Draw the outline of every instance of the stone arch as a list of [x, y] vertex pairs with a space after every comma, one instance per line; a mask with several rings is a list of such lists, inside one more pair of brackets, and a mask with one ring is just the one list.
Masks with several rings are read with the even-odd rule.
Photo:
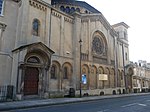
[[48, 69], [50, 66], [51, 61], [50, 58], [47, 53], [40, 49], [35, 49], [33, 50], [28, 50], [28, 51], [24, 59], [24, 62], [27, 62], [28, 59], [32, 57], [36, 57], [39, 58], [39, 59], [41, 63], [42, 64]]
[[133, 67], [129, 67], [127, 71], [129, 72], [127, 74], [131, 76], [132, 74], [133, 76], [134, 72]]
[[104, 67], [103, 66], [99, 66], [98, 69], [98, 73], [100, 74], [104, 74]]
[[102, 74], [104, 74], [104, 67], [103, 66], [99, 66], [98, 69], [98, 81], [97, 85], [98, 83], [98, 88], [100, 88], [100, 89], [104, 87], [104, 84], [102, 80], [99, 80], [99, 76]]
[[90, 90], [91, 89], [96, 89], [97, 87], [97, 67], [94, 65], [93, 64], [90, 68], [89, 81]]
[[[60, 66], [61, 66], [59, 62], [55, 60], [52, 61], [52, 62], [50, 74], [50, 78], [53, 79], [57, 79], [58, 78], [59, 80], [60, 76]], [[52, 69], [54, 65], [55, 69], [56, 70], [52, 71], [54, 70]], [[54, 76], [53, 74], [54, 73]]]
[[57, 90], [55, 91], [60, 90], [62, 89], [62, 84], [61, 71], [61, 66], [59, 62], [57, 60], [53, 60], [52, 63], [50, 71], [50, 85], [49, 85], [51, 90], [54, 90], [52, 91]]
[[[62, 66], [62, 70], [63, 74], [62, 78], [65, 79], [66, 79], [70, 80], [72, 76], [72, 71], [73, 73], [72, 68], [72, 64], [68, 62], [65, 62]], [[67, 74], [65, 74], [66, 70], [64, 69], [67, 69]]]
[[105, 74], [107, 74], [107, 76], [108, 80], [104, 81], [104, 86], [105, 88], [109, 88], [110, 86], [110, 70], [107, 66], [105, 69]]
[[82, 66], [81, 73], [86, 73], [87, 75], [90, 71], [90, 67], [86, 64], [83, 64]]
[[127, 84], [126, 84], [128, 91], [128, 92], [132, 92], [132, 76], [134, 73], [133, 67], [131, 66], [130, 65], [127, 69], [127, 73], [126, 78]]
[[[27, 51], [27, 55], [26, 53], [24, 60], [24, 64], [22, 66], [23, 72], [22, 77], [23, 75], [23, 80], [21, 84], [21, 88], [22, 88], [21, 90], [25, 96], [28, 95], [40, 95], [46, 91], [48, 90], [48, 86], [47, 86], [49, 82], [48, 73], [48, 71], [50, 67], [50, 63], [51, 61], [49, 56], [46, 52], [41, 49], [35, 48], [33, 46], [32, 50], [30, 47]], [[36, 93], [35, 91], [36, 89]]]
[[90, 69], [88, 65], [87, 64], [83, 64], [85, 65], [82, 65], [82, 67], [81, 71], [82, 69], [81, 74], [87, 75], [86, 76], [87, 80], [87, 84], [82, 84], [82, 89], [86, 89], [84, 90], [89, 89], [90, 81], [90, 76], [89, 78], [90, 70]]
[[62, 77], [62, 88], [64, 91], [68, 91], [70, 87], [71, 89], [72, 85], [72, 72], [73, 74], [72, 68], [72, 64], [69, 62], [64, 62], [64, 65], [63, 63], [61, 70], [62, 70], [61, 73], [62, 71], [61, 75], [62, 73], [61, 79]]
[[[96, 47], [96, 45], [97, 45], [97, 47], [100, 46], [100, 48], [98, 48], [99, 50], [98, 51], [102, 51], [99, 55], [107, 56], [107, 51], [108, 51], [108, 42], [106, 36], [100, 30], [97, 30], [97, 29], [93, 31], [91, 38], [92, 37], [92, 41], [91, 44], [92, 44], [91, 46], [92, 46], [92, 51], [94, 54], [97, 54], [97, 53], [95, 53], [96, 51], [94, 50], [94, 48], [96, 49], [95, 47]], [[96, 43], [94, 44], [93, 43], [95, 38], [98, 38], [100, 42], [98, 45]], [[95, 45], [95, 47], [93, 45]], [[95, 41], [98, 42], [98, 41]], [[94, 52], [95, 51], [95, 52]]]
[[[44, 97], [44, 93], [45, 95], [49, 90], [49, 72], [51, 64], [51, 57], [54, 52], [44, 44], [40, 42], [36, 42], [38, 43], [34, 43], [21, 46], [13, 51], [14, 52], [18, 52], [21, 58], [18, 58], [18, 62], [22, 62], [18, 64], [18, 71], [16, 87], [16, 92], [23, 95], [22, 98], [26, 97], [26, 95], [37, 95], [37, 97]], [[31, 90], [33, 93], [29, 93]], [[36, 91], [37, 92], [33, 92], [35, 89]], [[31, 89], [28, 89], [29, 88]]]
[[111, 68], [110, 81], [110, 87], [113, 88], [115, 87], [115, 69], [113, 68]]

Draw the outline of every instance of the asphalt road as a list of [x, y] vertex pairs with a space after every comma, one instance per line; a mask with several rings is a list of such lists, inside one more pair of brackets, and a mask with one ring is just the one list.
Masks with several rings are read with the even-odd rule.
[[60, 105], [56, 105], [44, 107], [30, 108], [31, 109], [18, 110], [10, 111], [13, 112], [150, 112], [150, 95], [145, 95], [143, 96], [134, 96], [118, 98], [109, 99], [105, 99], [94, 101], [85, 102], [79, 103], [66, 104]]

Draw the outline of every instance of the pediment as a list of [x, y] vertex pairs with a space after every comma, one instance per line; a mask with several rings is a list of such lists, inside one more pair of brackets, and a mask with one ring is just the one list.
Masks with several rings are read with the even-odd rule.
[[43, 51], [49, 54], [53, 54], [55, 52], [52, 50], [47, 46], [41, 42], [36, 42], [38, 43], [35, 43], [23, 45], [13, 50], [12, 52], [15, 52], [23, 50], [27, 50], [29, 52], [36, 51], [40, 51], [38, 50]]

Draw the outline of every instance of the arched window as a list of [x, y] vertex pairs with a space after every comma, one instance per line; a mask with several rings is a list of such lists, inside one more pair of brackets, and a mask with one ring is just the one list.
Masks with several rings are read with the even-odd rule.
[[87, 14], [88, 12], [86, 9], [85, 13]]
[[64, 6], [62, 6], [61, 5], [60, 10], [64, 12], [65, 10]]
[[3, 15], [3, 10], [4, 0], [0, 0], [0, 15]]
[[129, 54], [125, 53], [125, 59], [128, 60], [128, 55]]
[[54, 65], [52, 65], [51, 70], [51, 79], [56, 79], [56, 66]]
[[80, 13], [80, 9], [78, 8], [76, 8], [76, 11]]
[[71, 7], [70, 13], [71, 13], [75, 12], [75, 8], [73, 7]]
[[124, 34], [124, 39], [128, 40], [127, 39], [127, 31], [125, 29]]
[[66, 13], [70, 13], [70, 9], [67, 5], [66, 9]]
[[34, 19], [32, 25], [32, 31], [33, 29], [32, 33], [33, 35], [38, 36], [39, 36], [40, 27], [40, 23], [38, 19]]
[[38, 58], [34, 56], [32, 57], [31, 57], [26, 61], [29, 63], [40, 63], [40, 62], [39, 58]]
[[66, 67], [64, 67], [64, 72], [63, 77], [64, 79], [68, 79], [68, 68]]

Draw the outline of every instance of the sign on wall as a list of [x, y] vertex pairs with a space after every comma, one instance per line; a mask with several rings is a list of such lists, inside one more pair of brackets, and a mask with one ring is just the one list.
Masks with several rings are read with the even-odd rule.
[[87, 84], [87, 79], [86, 74], [82, 74], [82, 84]]
[[108, 80], [108, 75], [106, 74], [99, 74], [99, 80], [103, 80], [104, 82], [104, 80]]

